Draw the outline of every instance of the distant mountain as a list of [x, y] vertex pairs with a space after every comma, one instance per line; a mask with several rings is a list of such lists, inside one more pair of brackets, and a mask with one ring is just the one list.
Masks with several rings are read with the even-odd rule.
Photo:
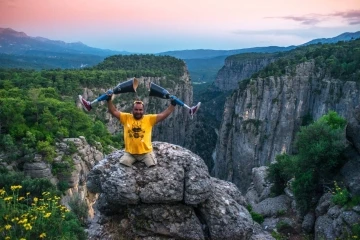
[[248, 48], [232, 50], [220, 50], [202, 49], [188, 50], [170, 51], [158, 53], [158, 55], [167, 55], [175, 57], [182, 59], [195, 59], [210, 58], [222, 56], [227, 56], [244, 53], [257, 52], [269, 53], [287, 51], [291, 50], [299, 46], [314, 44], [321, 43], [335, 43], [341, 41], [348, 41], [354, 39], [360, 38], [360, 31], [352, 33], [344, 33], [332, 38], [325, 38], [315, 39], [304, 44], [296, 46], [280, 47], [276, 46], [260, 47]]
[[360, 31], [352, 33], [344, 33], [335, 37], [331, 38], [325, 38], [315, 39], [304, 44], [297, 46], [279, 47], [275, 46], [263, 47], [258, 47], [241, 49], [233, 50], [212, 50], [200, 49], [194, 50], [172, 51], [157, 53], [160, 55], [167, 55], [175, 57], [182, 59], [186, 62], [191, 77], [193, 82], [211, 82], [215, 80], [217, 73], [221, 68], [224, 64], [225, 59], [229, 56], [238, 54], [256, 52], [268, 53], [288, 51], [296, 48], [296, 47], [320, 43], [335, 43], [341, 41], [348, 41], [360, 38]]
[[126, 55], [130, 54], [129, 52], [121, 51], [115, 51], [106, 49], [102, 49], [90, 47], [80, 42], [68, 43], [61, 41], [50, 40], [42, 37], [31, 37], [22, 32], [18, 32], [10, 28], [0, 28], [0, 67], [7, 68], [44, 69], [66, 68], [74, 69], [93, 66], [103, 61], [108, 56], [121, 54]]
[[349, 41], [351, 40], [360, 38], [360, 31], [356, 31], [358, 32], [350, 33], [348, 32], [344, 33], [332, 38], [321, 38], [312, 40], [306, 43], [301, 45], [302, 46], [311, 45], [309, 44], [326, 43], [335, 43], [341, 41]]
[[[68, 43], [61, 41], [50, 40], [42, 37], [31, 37], [22, 32], [18, 32], [10, 28], [0, 28], [0, 67], [44, 69], [55, 68], [79, 68], [93, 66], [101, 62], [107, 57], [113, 55], [128, 55], [132, 53], [124, 51], [115, 51], [107, 49], [102, 49], [90, 47], [80, 42]], [[185, 50], [161, 52], [154, 55], [166, 55], [175, 57], [184, 60], [188, 67], [192, 80], [196, 82], [209, 82], [214, 81], [217, 73], [224, 64], [225, 59], [229, 56], [243, 53], [258, 52], [268, 53], [288, 51], [299, 46], [277, 47], [279, 46], [269, 46], [267, 47], [259, 47], [230, 50], [217, 50], [205, 49]], [[340, 41], [348, 41], [352, 39], [360, 38], [360, 31], [353, 33], [344, 33], [333, 38], [322, 38], [313, 40], [298, 46], [320, 43], [334, 43]]]
[[94, 55], [103, 56], [107, 56], [121, 54], [129, 54], [129, 52], [123, 52], [110, 50], [106, 49], [102, 49], [90, 47], [80, 42], [68, 43], [61, 41], [50, 40], [46, 38], [40, 37], [31, 37], [26, 34], [22, 32], [18, 32], [10, 28], [0, 28], [0, 53], [11, 54], [25, 54], [29, 51], [47, 51], [55, 53], [87, 54]]
[[103, 61], [105, 57], [94, 55], [84, 54], [62, 53], [57, 53], [45, 51], [29, 51], [24, 54], [4, 54], [0, 53], [0, 68], [15, 68], [34, 69], [38, 70], [45, 69], [55, 69], [59, 68], [68, 69], [75, 69], [93, 66]]
[[266, 47], [260, 47], [248, 48], [233, 50], [216, 50], [206, 49], [188, 50], [170, 51], [158, 53], [157, 55], [167, 55], [175, 57], [182, 59], [193, 59], [212, 58], [222, 56], [228, 56], [242, 53], [259, 52], [264, 52], [269, 53], [287, 51], [294, 49], [296, 46], [283, 47], [273, 46], [270, 46]]
[[224, 64], [226, 57], [233, 55], [244, 53], [261, 52], [270, 53], [288, 51], [296, 48], [296, 46], [282, 47], [272, 46], [267, 47], [258, 47], [241, 49], [233, 50], [221, 50], [201, 49], [193, 50], [171, 51], [159, 53], [156, 55], [167, 55], [182, 59], [186, 62], [191, 78], [193, 82], [209, 82], [214, 81], [218, 72]]

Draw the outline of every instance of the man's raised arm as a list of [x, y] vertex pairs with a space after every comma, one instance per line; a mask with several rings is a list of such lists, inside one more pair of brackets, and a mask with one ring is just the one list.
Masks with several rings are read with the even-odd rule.
[[157, 113], [156, 123], [160, 122], [167, 118], [175, 109], [176, 103], [175, 105], [171, 104], [169, 107], [162, 112], [158, 114]]
[[111, 115], [118, 119], [120, 118], [120, 112], [117, 110], [112, 102], [112, 101], [111, 97], [107, 102], [109, 113], [110, 111]]

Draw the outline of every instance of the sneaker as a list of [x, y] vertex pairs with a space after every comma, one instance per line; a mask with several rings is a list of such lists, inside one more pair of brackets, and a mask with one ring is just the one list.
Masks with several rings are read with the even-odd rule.
[[198, 104], [190, 108], [189, 112], [191, 116], [192, 118], [194, 114], [199, 110], [201, 103], [202, 102], [198, 102]]
[[85, 110], [88, 111], [90, 111], [92, 109], [91, 104], [90, 102], [86, 100], [80, 95], [79, 94], [79, 98], [80, 102]]

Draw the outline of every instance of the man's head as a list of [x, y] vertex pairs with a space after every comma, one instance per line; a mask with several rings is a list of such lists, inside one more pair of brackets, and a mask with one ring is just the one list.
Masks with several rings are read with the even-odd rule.
[[135, 101], [133, 107], [132, 113], [133, 113], [134, 118], [138, 120], [142, 118], [144, 114], [144, 105], [142, 101]]

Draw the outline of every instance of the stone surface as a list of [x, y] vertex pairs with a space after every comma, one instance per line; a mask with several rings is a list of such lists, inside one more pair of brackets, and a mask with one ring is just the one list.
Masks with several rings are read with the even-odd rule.
[[[293, 153], [293, 141], [303, 121], [310, 117], [315, 121], [330, 110], [336, 111], [340, 115], [358, 126], [354, 119], [354, 110], [360, 103], [360, 96], [359, 87], [356, 82], [333, 79], [324, 70], [315, 68], [314, 62], [307, 62], [297, 65], [293, 72], [289, 70], [284, 74], [278, 77], [257, 78], [251, 79], [247, 85], [237, 88], [225, 103], [223, 117], [219, 132], [215, 153], [214, 167], [211, 171], [213, 176], [235, 183], [241, 191], [245, 191], [250, 185], [252, 168], [267, 165], [274, 161], [277, 154], [284, 153]], [[354, 131], [352, 137], [358, 137], [358, 131]]]
[[261, 201], [270, 196], [270, 194], [271, 184], [266, 180], [268, 168], [267, 166], [260, 166], [262, 167], [254, 168], [253, 167], [252, 173], [252, 177], [255, 189], [259, 194], [259, 201]]
[[230, 57], [225, 60], [225, 64], [219, 71], [216, 78], [214, 83], [216, 87], [223, 91], [225, 91], [237, 89], [238, 85], [238, 82], [244, 79], [248, 78], [252, 75], [265, 67], [270, 63], [276, 60], [276, 58], [270, 54], [256, 54], [259, 56], [255, 58], [256, 53], [252, 53], [252, 59], [245, 58], [241, 60], [234, 60]]
[[[199, 205], [199, 210], [209, 230], [211, 239], [225, 240], [240, 239], [248, 239], [252, 234], [253, 221], [249, 213], [244, 206], [239, 204], [232, 196], [234, 191], [229, 191], [226, 183], [222, 181], [213, 179], [213, 193], [207, 200]], [[241, 199], [240, 203], [244, 201]]]
[[[160, 142], [153, 142], [154, 152], [159, 163], [150, 169], [143, 162], [136, 162], [131, 168], [119, 164], [119, 159], [124, 151], [115, 151], [97, 164], [90, 172], [87, 179], [87, 186], [90, 191], [100, 194], [95, 205], [95, 214], [88, 229], [89, 239], [203, 239], [210, 239], [214, 240], [221, 239], [273, 239], [269, 233], [263, 231], [252, 219], [245, 206], [247, 202], [235, 185], [229, 182], [210, 177], [206, 166], [203, 160], [188, 150], [177, 145]], [[114, 226], [119, 226], [117, 231]]]
[[[343, 180], [343, 181], [350, 192], [354, 195], [360, 195], [360, 165], [360, 153], [359, 153], [355, 150], [348, 147], [348, 151], [346, 153], [348, 160], [341, 170], [341, 176]], [[360, 132], [357, 134], [360, 135]]]
[[274, 217], [285, 214], [290, 208], [290, 204], [291, 202], [290, 198], [285, 195], [281, 195], [273, 198], [267, 198], [264, 200], [253, 206], [253, 211], [262, 215], [265, 217]]
[[315, 223], [316, 218], [314, 212], [310, 212], [308, 213], [304, 216], [304, 218], [302, 224], [302, 230], [306, 233], [311, 233], [313, 231]]
[[90, 173], [88, 177], [88, 189], [94, 192], [103, 193], [109, 204], [120, 205], [143, 203], [167, 203], [183, 201], [187, 204], [198, 204], [208, 198], [211, 192], [211, 183], [209, 174], [207, 168], [202, 159], [188, 150], [179, 146], [165, 143], [153, 142], [153, 149], [159, 164], [152, 168], [145, 168], [143, 163], [139, 162], [135, 163], [133, 167], [127, 167], [119, 163], [119, 158], [123, 155], [123, 151], [117, 151], [107, 156], [107, 159], [101, 161]]
[[34, 178], [45, 178], [49, 179], [53, 178], [53, 176], [51, 172], [51, 165], [45, 162], [26, 162], [23, 167], [25, 175], [27, 175]]

